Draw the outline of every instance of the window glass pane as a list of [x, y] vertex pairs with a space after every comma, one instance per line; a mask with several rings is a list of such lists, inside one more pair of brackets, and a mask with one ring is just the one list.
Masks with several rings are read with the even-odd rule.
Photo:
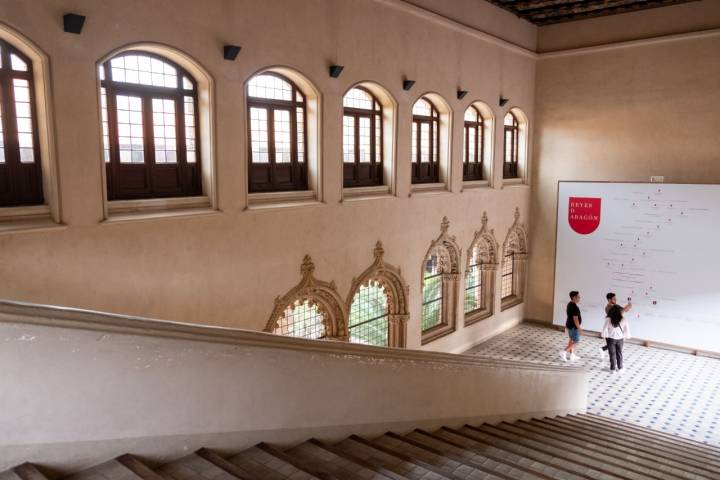
[[352, 302], [349, 319], [350, 342], [379, 346], [388, 346], [388, 298], [384, 288], [376, 281], [372, 280], [366, 285], [361, 286], [355, 295]]
[[466, 273], [465, 282], [464, 309], [465, 313], [471, 312], [478, 309], [482, 308], [482, 278], [480, 252], [479, 246], [475, 245], [472, 250], [469, 268]]
[[514, 124], [515, 119], [512, 113], [508, 112], [504, 118], [504, 125], [507, 126], [513, 126]]
[[252, 162], [257, 163], [269, 163], [268, 137], [268, 128], [267, 109], [252, 107], [250, 112], [251, 124], [251, 142]]
[[412, 115], [431, 116], [432, 114], [432, 107], [430, 103], [426, 100], [422, 98], [414, 104], [412, 113], [414, 114]]
[[196, 163], [197, 159], [196, 150], [196, 139], [195, 114], [194, 101], [192, 97], [186, 96], [184, 98], [184, 122], [186, 151], [186, 163]]
[[105, 80], [105, 70], [103, 65], [100, 65], [98, 68], [98, 78], [101, 80]]
[[505, 130], [505, 163], [513, 163], [513, 134], [512, 130]]
[[171, 65], [158, 59], [143, 55], [124, 55], [119, 57], [114, 58], [110, 61], [112, 81], [130, 83], [150, 86], [171, 88], [175, 89], [178, 88], [178, 71]]
[[355, 157], [354, 121], [354, 117], [350, 116], [343, 116], [343, 161], [346, 163], [354, 163]]
[[189, 78], [185, 76], [183, 76], [182, 79], [183, 85], [183, 89], [188, 90], [193, 90], [193, 85]]
[[141, 97], [122, 95], [118, 95], [115, 97], [116, 101], [120, 163], [144, 163], [144, 151], [143, 118], [142, 119], [143, 108]]
[[108, 114], [107, 103], [107, 96], [105, 88], [101, 88], [101, 120], [102, 124], [103, 144], [103, 158], [106, 163], [110, 161], [110, 153], [109, 130]]
[[177, 143], [176, 106], [174, 100], [168, 99], [152, 98], [153, 127], [153, 134], [155, 154], [155, 162], [159, 164], [172, 163], [177, 163]]
[[301, 304], [298, 300], [293, 304], [288, 306], [278, 320], [277, 325], [273, 333], [281, 335], [310, 339], [319, 339], [325, 337], [324, 317], [316, 305], [312, 304], [306, 300]]
[[254, 76], [248, 84], [248, 96], [252, 97], [270, 99], [292, 101], [292, 85], [277, 76], [264, 74]]
[[474, 108], [470, 107], [465, 111], [464, 117], [465, 121], [477, 122], [478, 121], [478, 117], [477, 112]]
[[275, 163], [291, 163], [291, 140], [290, 117], [290, 112], [286, 110], [274, 110], [274, 136], [275, 158]]
[[0, 45], [0, 69], [4, 68], [3, 67], [2, 62], [2, 49]]
[[414, 122], [412, 127], [411, 150], [411, 162], [417, 162], [417, 135], [419, 127], [419, 124]]
[[298, 152], [297, 157], [297, 161], [301, 163], [305, 161], [305, 133], [304, 110], [302, 107], [298, 107], [296, 112], [297, 144], [297, 148]]
[[424, 273], [422, 293], [423, 302], [422, 306], [421, 323], [422, 330], [426, 330], [440, 324], [442, 320], [443, 283], [442, 272], [440, 267], [439, 256], [433, 253], [427, 258]]
[[20, 159], [21, 163], [33, 163], [35, 159], [34, 156], [34, 143], [30, 99], [30, 90], [28, 80], [22, 79], [13, 79], [13, 90], [15, 101], [16, 117]]
[[11, 66], [12, 70], [19, 71], [27, 71], [28, 67], [27, 63], [14, 54], [10, 55], [11, 62]]
[[469, 136], [468, 151], [468, 158], [470, 162], [477, 162], [476, 151], [476, 147], [477, 135], [478, 131], [476, 127], [473, 127], [466, 130]]
[[371, 96], [366, 92], [358, 88], [353, 88], [344, 96], [343, 101], [343, 106], [347, 107], [360, 109], [373, 110], [373, 104], [374, 102]]
[[359, 117], [359, 154], [360, 156], [359, 161], [365, 163], [371, 163], [371, 132], [370, 125], [371, 123], [370, 118], [364, 117]]
[[430, 147], [430, 125], [427, 123], [423, 123], [420, 125], [421, 129], [420, 147], [421, 149], [421, 162], [426, 163], [430, 162], [431, 158]]
[[501, 298], [506, 298], [512, 296], [513, 292], [513, 254], [512, 252], [504, 257], [502, 267], [502, 275], [501, 294]]
[[0, 105], [0, 164], [5, 162], [5, 154], [4, 135], [3, 122], [1, 104]]
[[375, 118], [375, 159], [377, 163], [381, 162], [382, 156], [382, 121], [380, 115], [376, 115]]

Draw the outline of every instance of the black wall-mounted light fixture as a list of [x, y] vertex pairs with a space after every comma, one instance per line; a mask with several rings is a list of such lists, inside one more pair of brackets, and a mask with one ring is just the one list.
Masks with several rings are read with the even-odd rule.
[[242, 46], [232, 45], [225, 45], [223, 48], [223, 57], [227, 60], [234, 61], [241, 50]]
[[331, 65], [329, 68], [329, 73], [330, 77], [334, 78], [338, 78], [341, 74], [344, 68], [344, 66], [340, 65]]
[[63, 16], [63, 24], [64, 32], [69, 33], [80, 34], [82, 30], [86, 17], [82, 15], [72, 13], [68, 13]]
[[508, 98], [504, 98], [501, 94], [499, 100], [499, 105], [502, 107], [506, 105], [509, 101], [509, 99]]
[[466, 90], [458, 90], [457, 93], [457, 99], [460, 100], [464, 98], [468, 93], [468, 91]]
[[407, 79], [403, 80], [403, 90], [408, 91], [414, 86], [415, 82], [414, 80], [410, 80]]

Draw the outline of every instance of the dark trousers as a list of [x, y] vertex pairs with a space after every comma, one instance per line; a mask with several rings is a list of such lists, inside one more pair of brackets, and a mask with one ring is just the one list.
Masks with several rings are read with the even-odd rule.
[[615, 339], [607, 338], [606, 341], [607, 341], [610, 359], [611, 366], [611, 370], [622, 369], [623, 367], [623, 352], [622, 352], [624, 341], [623, 339]]

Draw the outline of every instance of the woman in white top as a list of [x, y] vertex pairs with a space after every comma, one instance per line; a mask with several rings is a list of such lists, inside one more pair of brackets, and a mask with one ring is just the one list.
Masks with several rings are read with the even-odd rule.
[[617, 372], [621, 373], [623, 369], [623, 354], [622, 352], [624, 340], [631, 338], [630, 333], [629, 325], [623, 317], [623, 307], [615, 304], [609, 311], [601, 335], [607, 341], [611, 365], [611, 373]]

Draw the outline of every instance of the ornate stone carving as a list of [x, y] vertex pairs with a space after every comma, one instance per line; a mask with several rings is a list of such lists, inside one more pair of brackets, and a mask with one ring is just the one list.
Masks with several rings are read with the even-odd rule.
[[277, 328], [278, 321], [286, 309], [298, 302], [302, 303], [306, 301], [311, 304], [316, 306], [323, 316], [325, 327], [325, 338], [340, 340], [346, 340], [348, 335], [347, 330], [347, 311], [334, 282], [326, 282], [316, 279], [314, 275], [315, 267], [310, 256], [305, 254], [300, 269], [302, 276], [301, 281], [283, 296], [276, 297], [273, 311], [267, 323], [265, 331], [272, 332]]
[[389, 347], [405, 347], [405, 325], [409, 316], [409, 308], [408, 304], [409, 294], [409, 287], [403, 278], [400, 269], [384, 262], [384, 250], [382, 242], [378, 241], [374, 249], [374, 262], [358, 277], [353, 278], [348, 296], [346, 300], [345, 307], [349, 315], [354, 298], [361, 286], [367, 286], [370, 281], [376, 281], [383, 287], [387, 295], [389, 322]]
[[520, 223], [520, 213], [519, 208], [516, 208], [514, 215], [514, 222], [509, 230], [503, 245], [503, 252], [505, 255], [511, 252], [515, 254], [520, 254], [527, 255], [528, 251], [527, 246], [527, 233], [524, 224]]
[[498, 255], [499, 245], [494, 235], [494, 230], [487, 228], [488, 218], [486, 212], [483, 212], [481, 222], [482, 226], [480, 230], [475, 232], [474, 238], [467, 252], [466, 268], [466, 272], [471, 264], [473, 257], [473, 249], [478, 246], [480, 261], [482, 270], [495, 270], [498, 266]]
[[456, 241], [455, 237], [448, 234], [450, 223], [447, 217], [443, 217], [441, 224], [441, 234], [436, 240], [432, 241], [430, 247], [425, 256], [424, 262], [434, 253], [438, 256], [440, 268], [442, 273], [451, 273], [456, 274], [460, 272], [459, 264], [460, 264], [461, 251]]

